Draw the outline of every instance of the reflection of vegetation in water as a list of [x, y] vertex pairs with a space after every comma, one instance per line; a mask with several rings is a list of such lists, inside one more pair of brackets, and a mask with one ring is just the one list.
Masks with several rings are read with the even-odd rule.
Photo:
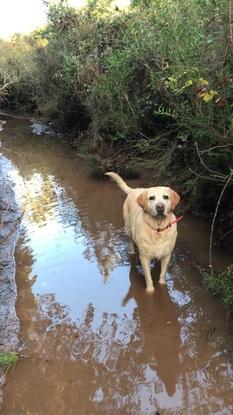
[[[142, 280], [131, 270], [131, 281], [130, 296], [126, 296], [128, 302], [132, 296], [136, 302], [132, 319], [125, 314], [103, 313], [99, 316], [94, 304], [89, 303], [82, 317], [75, 322], [70, 319], [69, 308], [58, 303], [54, 294], [39, 295], [33, 307], [25, 310], [31, 327], [27, 327], [27, 337], [30, 333], [30, 350], [32, 355], [42, 359], [36, 360], [36, 367], [29, 362], [27, 368], [28, 377], [21, 377], [21, 382], [16, 382], [15, 391], [27, 390], [30, 395], [36, 383], [37, 394], [46, 387], [49, 391], [52, 385], [54, 393], [47, 396], [46, 403], [47, 411], [61, 408], [65, 398], [69, 400], [69, 405], [76, 404], [75, 411], [83, 413], [82, 403], [85, 406], [85, 412], [116, 413], [119, 408], [126, 414], [129, 407], [131, 414], [143, 413], [145, 407], [154, 413], [155, 408], [160, 409], [161, 394], [168, 399], [174, 399], [175, 409], [188, 413], [190, 408], [198, 412], [200, 405], [206, 408], [206, 393], [214, 393], [215, 401], [207, 403], [210, 411], [214, 405], [220, 408], [222, 401], [222, 396], [229, 387], [230, 380], [227, 366], [223, 363], [221, 367], [222, 383], [215, 389], [216, 368], [218, 364], [215, 357], [209, 360], [205, 352], [203, 357], [197, 340], [199, 336], [195, 338], [193, 355], [182, 348], [177, 306], [172, 302], [165, 286], [159, 293], [160, 297], [157, 301], [142, 294]], [[203, 382], [201, 389], [198, 379], [192, 374], [198, 363], [199, 377], [209, 376], [213, 383]], [[12, 399], [16, 405], [21, 394], [14, 392]], [[30, 407], [30, 399], [24, 399], [26, 409]], [[193, 401], [193, 389], [199, 399]], [[174, 413], [174, 409], [166, 408], [166, 413]], [[32, 378], [36, 381], [29, 385], [28, 378]], [[208, 375], [205, 369], [208, 361]], [[35, 380], [35, 370], [38, 375]]]
[[42, 177], [39, 173], [35, 173], [29, 179], [24, 182], [22, 199], [23, 199], [22, 207], [25, 212], [27, 216], [29, 216], [31, 221], [37, 223], [37, 224], [44, 223], [46, 219], [51, 215], [51, 211], [55, 203], [57, 196], [55, 189], [55, 184], [51, 176]]
[[3, 373], [7, 373], [12, 370], [15, 366], [19, 358], [19, 353], [15, 352], [1, 352], [0, 355], [0, 368], [5, 372]]
[[[144, 361], [143, 350], [143, 341], [137, 318], [132, 320], [125, 315], [119, 316], [114, 313], [103, 313], [98, 317], [93, 303], [88, 305], [82, 318], [75, 323], [70, 319], [68, 307], [62, 305], [57, 302], [54, 294], [38, 295], [33, 309], [27, 310], [30, 316], [30, 326], [27, 326], [27, 335], [30, 334], [29, 346], [33, 356], [46, 359], [36, 368], [43, 376], [37, 376], [38, 382], [38, 391], [41, 387], [40, 382], [43, 377], [43, 388], [45, 383], [49, 389], [52, 383], [56, 394], [48, 397], [47, 408], [51, 405], [58, 408], [64, 400], [64, 394], [70, 396], [82, 396], [82, 400], [77, 403], [76, 411], [83, 402], [90, 408], [90, 414], [94, 408], [102, 409], [104, 400], [106, 406], [114, 411], [118, 407], [123, 408], [127, 407], [128, 398], [137, 409], [143, 405], [139, 397], [146, 393], [147, 404], [152, 408], [151, 399], [158, 408], [154, 388], [157, 383], [157, 376]], [[100, 389], [103, 397], [99, 403], [96, 397]], [[28, 379], [22, 379], [23, 386], [16, 385], [16, 389], [24, 386]], [[67, 381], [67, 372], [73, 381], [68, 385]], [[123, 372], [119, 371], [119, 365], [124, 367]], [[29, 362], [28, 372], [30, 377], [31, 370]], [[25, 405], [29, 404], [30, 400], [26, 400]], [[16, 394], [13, 400], [18, 398]]]
[[54, 210], [55, 208], [63, 223], [73, 223], [75, 235], [80, 236], [80, 226], [83, 228], [81, 233], [85, 234], [85, 250], [83, 254], [89, 261], [97, 260], [102, 276], [103, 274], [104, 282], [108, 280], [110, 274], [121, 260], [120, 256], [116, 252], [116, 247], [120, 244], [121, 240], [119, 233], [116, 229], [112, 229], [112, 225], [108, 223], [99, 225], [95, 224], [94, 228], [80, 218], [77, 218], [78, 213], [72, 202], [68, 200], [63, 191], [57, 184], [51, 175], [42, 176], [37, 173], [32, 175], [30, 179], [26, 180], [23, 189], [23, 208], [26, 214], [30, 219], [31, 222], [43, 226], [44, 222], [54, 217]]
[[121, 236], [118, 230], [113, 228], [111, 224], [107, 223], [101, 224], [101, 226], [97, 226], [93, 229], [88, 228], [86, 234], [85, 249], [83, 253], [84, 257], [91, 261], [97, 261], [98, 266], [101, 273], [105, 282], [107, 282], [111, 273], [117, 265], [121, 264], [123, 259], [120, 255], [121, 251], [119, 245], [121, 242]]
[[[132, 414], [141, 414], [146, 406], [153, 414], [155, 409], [159, 409], [161, 394], [168, 399], [174, 399], [176, 405], [186, 413], [193, 404], [193, 395], [191, 391], [195, 390], [198, 398], [196, 405], [206, 404], [206, 396], [208, 392], [216, 397], [214, 403], [209, 402], [210, 412], [218, 402], [229, 386], [229, 378], [226, 365], [213, 354], [204, 353], [199, 343], [200, 335], [196, 336], [199, 326], [195, 326], [195, 322], [187, 323], [189, 327], [187, 343], [182, 342], [180, 318], [192, 315], [195, 302], [190, 301], [191, 309], [183, 302], [184, 290], [180, 293], [182, 297], [180, 312], [177, 304], [171, 297], [166, 287], [159, 287], [154, 296], [148, 297], [144, 290], [144, 279], [137, 266], [133, 265], [130, 271], [130, 287], [124, 298], [122, 306], [111, 312], [100, 311], [97, 304], [86, 301], [82, 312], [73, 317], [68, 305], [59, 302], [55, 293], [34, 294], [31, 285], [32, 281], [29, 277], [32, 271], [33, 254], [23, 239], [17, 250], [18, 271], [22, 285], [19, 294], [18, 303], [23, 319], [21, 337], [27, 344], [27, 352], [31, 359], [23, 359], [22, 364], [24, 369], [15, 371], [14, 386], [11, 396], [11, 405], [20, 406], [20, 399], [25, 406], [24, 411], [33, 412], [31, 405], [41, 395], [41, 391], [53, 389], [53, 393], [48, 392], [44, 400], [39, 399], [40, 405], [46, 405], [44, 409], [37, 408], [40, 413], [57, 412], [64, 402], [69, 402], [69, 407], [75, 406], [74, 413], [115, 413], [119, 410], [126, 414], [129, 407]], [[221, 367], [222, 382], [215, 390], [216, 368]], [[203, 383], [203, 388], [198, 386], [199, 379], [208, 376], [213, 380]], [[194, 376], [194, 362], [196, 371], [198, 366], [199, 377]], [[78, 291], [75, 301], [79, 303], [80, 299]], [[166, 413], [174, 413], [174, 410], [166, 409]], [[184, 331], [188, 327], [182, 323]], [[35, 400], [27, 398], [32, 395]], [[206, 361], [209, 366], [206, 372]], [[194, 324], [193, 331], [189, 328]], [[128, 309], [126, 303], [131, 303]]]

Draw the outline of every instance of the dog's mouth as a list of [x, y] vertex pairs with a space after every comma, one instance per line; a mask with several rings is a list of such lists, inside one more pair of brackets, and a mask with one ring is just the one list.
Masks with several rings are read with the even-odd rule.
[[161, 220], [166, 218], [166, 215], [164, 213], [160, 213], [157, 212], [153, 215], [156, 219], [160, 219]]

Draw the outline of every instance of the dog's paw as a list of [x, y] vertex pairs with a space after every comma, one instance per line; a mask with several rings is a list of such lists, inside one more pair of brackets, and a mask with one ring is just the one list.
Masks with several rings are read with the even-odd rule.
[[153, 293], [155, 290], [156, 289], [152, 286], [153, 287], [146, 287], [146, 292], [149, 293]]
[[159, 280], [159, 284], [162, 285], [166, 285], [166, 280]]

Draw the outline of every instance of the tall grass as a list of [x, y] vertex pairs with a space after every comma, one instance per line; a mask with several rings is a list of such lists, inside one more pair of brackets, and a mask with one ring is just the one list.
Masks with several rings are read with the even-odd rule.
[[13, 369], [17, 363], [17, 362], [19, 358], [19, 353], [15, 352], [1, 352], [0, 355], [0, 369], [2, 369], [4, 373], [7, 373]]
[[207, 271], [203, 272], [204, 281], [209, 290], [215, 295], [220, 298], [224, 305], [227, 311], [228, 318], [231, 318], [233, 315], [233, 264], [222, 271], [215, 272]]

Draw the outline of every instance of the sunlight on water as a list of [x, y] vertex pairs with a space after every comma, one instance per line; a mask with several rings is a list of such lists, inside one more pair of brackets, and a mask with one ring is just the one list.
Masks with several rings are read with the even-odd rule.
[[[35, 259], [30, 277], [33, 282], [32, 289], [34, 294], [44, 295], [52, 292], [59, 303], [69, 306], [69, 313], [74, 321], [84, 314], [89, 303], [94, 304], [98, 310], [95, 314], [95, 319], [101, 316], [103, 312], [120, 312], [121, 299], [127, 290], [128, 282], [124, 277], [129, 271], [129, 266], [123, 267], [118, 266], [117, 272], [114, 272], [114, 266], [106, 261], [107, 269], [103, 267], [96, 268], [95, 258], [87, 254], [90, 242], [82, 227], [79, 216], [79, 212], [72, 200], [68, 197], [64, 189], [57, 184], [52, 176], [44, 177], [38, 173], [33, 173], [31, 177], [25, 180], [20, 176], [18, 171], [12, 165], [10, 175], [15, 185], [16, 196], [25, 213], [23, 223], [26, 238]], [[108, 288], [103, 283], [103, 278], [111, 276], [111, 284], [114, 295], [110, 297], [106, 295], [106, 302], [102, 302], [104, 291], [108, 292]], [[128, 307], [122, 307], [122, 311], [131, 317], [135, 305], [131, 303]], [[101, 234], [95, 242], [101, 244]], [[64, 213], [64, 209], [69, 212], [68, 219]], [[120, 261], [119, 255], [115, 265]], [[118, 289], [120, 281], [121, 290]]]

